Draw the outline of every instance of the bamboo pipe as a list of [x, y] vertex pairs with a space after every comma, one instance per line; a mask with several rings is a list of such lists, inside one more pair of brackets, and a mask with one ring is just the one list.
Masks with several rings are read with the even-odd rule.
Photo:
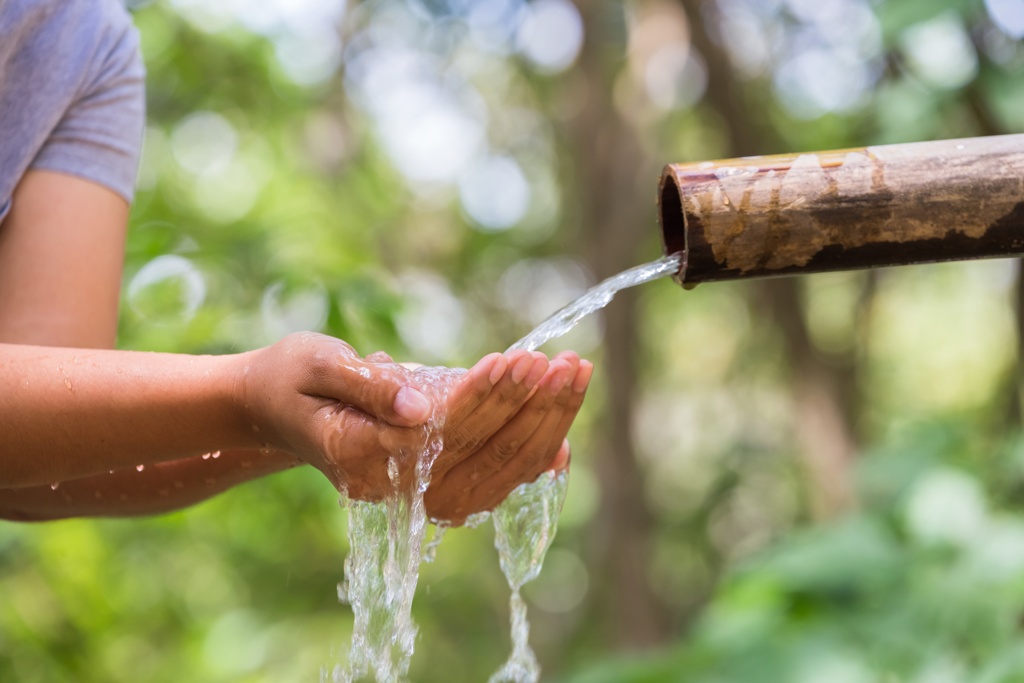
[[881, 146], [812, 153], [742, 158], [710, 162], [666, 165], [660, 178], [658, 206], [664, 253], [686, 252], [683, 265], [676, 278], [684, 287], [710, 281], [1016, 255], [1024, 254], [1024, 134]]

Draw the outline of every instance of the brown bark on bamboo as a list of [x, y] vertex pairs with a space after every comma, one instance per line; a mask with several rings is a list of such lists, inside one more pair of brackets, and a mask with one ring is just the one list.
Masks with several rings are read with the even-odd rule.
[[659, 194], [659, 215], [666, 254], [686, 249], [686, 265], [679, 275], [683, 285], [711, 281], [940, 261], [1018, 255], [1024, 252], [1024, 134], [882, 146], [803, 154], [751, 157], [713, 162], [667, 165], [663, 171]]

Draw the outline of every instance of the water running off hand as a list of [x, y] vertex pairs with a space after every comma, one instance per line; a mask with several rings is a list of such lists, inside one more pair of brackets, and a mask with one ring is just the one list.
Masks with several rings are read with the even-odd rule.
[[[410, 614], [421, 559], [432, 559], [445, 529], [442, 523], [425, 549], [423, 545], [427, 521], [423, 500], [433, 463], [443, 448], [441, 433], [445, 415], [436, 413], [422, 430], [421, 448], [397, 454], [389, 462], [389, 472], [396, 491], [382, 503], [348, 502], [350, 554], [345, 563], [345, 580], [339, 587], [339, 600], [351, 604], [355, 618], [348, 667], [337, 666], [328, 680], [327, 670], [322, 671], [321, 682], [349, 682], [372, 675], [378, 683], [396, 683], [406, 680], [417, 630]], [[546, 472], [534, 482], [521, 485], [494, 511], [495, 541], [501, 568], [512, 591], [510, 601], [513, 650], [508, 661], [490, 678], [490, 683], [536, 683], [541, 669], [528, 643], [529, 626], [520, 588], [538, 575], [557, 528], [557, 522], [567, 488], [567, 472], [556, 476]], [[623, 272], [598, 284], [572, 303], [555, 313], [509, 349], [536, 350], [539, 346], [570, 331], [584, 317], [606, 306], [618, 291], [679, 272], [682, 255], [675, 254]], [[462, 371], [439, 368], [420, 368], [415, 372], [418, 383], [438, 408], [445, 405], [448, 392]], [[485, 519], [483, 514], [473, 516], [471, 527]], [[412, 485], [402, 479], [401, 472], [413, 477]]]
[[[539, 678], [540, 669], [535, 656], [528, 643], [529, 627], [525, 606], [520, 593], [521, 586], [539, 575], [547, 550], [554, 537], [567, 486], [567, 472], [555, 477], [543, 475], [534, 482], [519, 485], [494, 512], [495, 541], [501, 567], [511, 589], [510, 606], [511, 635], [513, 648], [509, 658], [502, 668], [491, 677], [489, 683], [535, 683]], [[674, 254], [622, 272], [603, 281], [541, 323], [530, 333], [511, 346], [509, 350], [524, 349], [532, 352], [546, 342], [566, 334], [588, 315], [606, 306], [619, 291], [677, 273], [681, 265], [681, 254]]]
[[[372, 675], [378, 683], [397, 683], [406, 679], [418, 630], [411, 616], [412, 601], [417, 583], [427, 522], [424, 500], [432, 466], [443, 448], [442, 430], [445, 416], [443, 410], [451, 387], [465, 371], [421, 366], [412, 373], [418, 387], [431, 398], [436, 411], [421, 429], [417, 448], [397, 452], [388, 460], [388, 473], [393, 490], [381, 503], [341, 499], [348, 509], [348, 532], [350, 551], [345, 561], [345, 579], [338, 587], [338, 599], [352, 606], [354, 621], [348, 666], [336, 665], [329, 679], [335, 683], [358, 681]], [[321, 671], [321, 683], [326, 683], [329, 674]]]

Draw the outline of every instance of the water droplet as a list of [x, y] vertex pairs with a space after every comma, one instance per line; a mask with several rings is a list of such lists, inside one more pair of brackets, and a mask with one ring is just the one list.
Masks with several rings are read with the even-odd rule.
[[55, 482], [51, 484], [50, 485], [51, 490], [55, 490], [59, 487], [60, 483], [59, 482]]
[[464, 524], [468, 528], [476, 528], [490, 518], [490, 512], [484, 510], [483, 512], [475, 513], [467, 517]]
[[218, 451], [214, 451], [211, 455], [213, 459], [218, 459], [221, 455], [221, 450], [216, 450]]
[[211, 457], [211, 453], [206, 453], [202, 455], [202, 459], [206, 460], [210, 458]]
[[433, 563], [436, 558], [437, 551], [445, 535], [449, 525], [442, 520], [435, 525], [435, 530], [433, 535], [429, 541], [424, 547], [422, 561], [429, 563]]
[[71, 381], [68, 377], [65, 377], [63, 381], [64, 386], [69, 390], [73, 389]]
[[269, 446], [265, 446], [261, 448], [260, 447], [259, 452], [264, 455], [269, 455], [272, 453], [272, 449]]
[[139, 472], [141, 472], [145, 469], [145, 465], [144, 464], [140, 464], [136, 466], [136, 470]]

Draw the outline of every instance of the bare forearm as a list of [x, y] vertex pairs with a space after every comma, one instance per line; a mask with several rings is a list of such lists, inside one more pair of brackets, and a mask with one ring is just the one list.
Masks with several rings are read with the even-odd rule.
[[244, 368], [242, 356], [191, 356], [135, 352], [69, 349], [0, 344], [0, 488], [33, 486], [79, 478], [194, 456], [218, 449], [246, 448], [260, 445], [259, 435], [244, 420], [244, 407], [236, 406], [235, 386]]
[[188, 459], [131, 468], [55, 484], [20, 488], [0, 489], [0, 518], [15, 521], [42, 521], [86, 516], [95, 517], [119, 517], [158, 514], [183, 508], [211, 497], [239, 484], [294, 467], [301, 464], [296, 458], [284, 453], [273, 451], [265, 453], [254, 449], [229, 451], [217, 451]]

